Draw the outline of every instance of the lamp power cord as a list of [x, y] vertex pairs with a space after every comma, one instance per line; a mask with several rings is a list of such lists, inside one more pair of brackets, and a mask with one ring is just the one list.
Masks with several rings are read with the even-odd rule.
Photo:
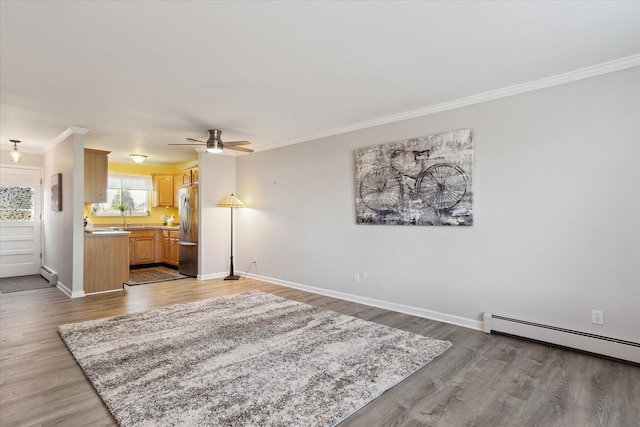
[[255, 265], [256, 267], [256, 272], [257, 274], [257, 263], [256, 261], [252, 261], [248, 268], [242, 277], [244, 279], [250, 270], [253, 265]]

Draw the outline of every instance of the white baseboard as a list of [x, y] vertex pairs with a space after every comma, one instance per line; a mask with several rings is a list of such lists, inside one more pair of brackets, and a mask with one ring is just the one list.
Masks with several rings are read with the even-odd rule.
[[219, 273], [214, 273], [203, 275], [198, 275], [196, 279], [199, 280], [205, 280], [223, 278], [227, 276], [229, 274], [226, 272], [217, 272]]
[[333, 297], [370, 306], [425, 318], [477, 330], [483, 330], [483, 325], [481, 321], [456, 316], [425, 309], [361, 296], [309, 286], [297, 283], [254, 274], [247, 274], [247, 276], [259, 280], [288, 287], [302, 290], [317, 294]]
[[94, 292], [87, 294], [85, 294], [85, 296], [103, 294], [108, 293], [119, 292], [123, 292], [124, 290], [124, 288], [118, 288], [120, 289], [115, 289], [102, 291]]
[[65, 285], [61, 282], [59, 280], [55, 286], [59, 289], [69, 297], [72, 298], [77, 298], [84, 297], [85, 295], [84, 291], [72, 291]]

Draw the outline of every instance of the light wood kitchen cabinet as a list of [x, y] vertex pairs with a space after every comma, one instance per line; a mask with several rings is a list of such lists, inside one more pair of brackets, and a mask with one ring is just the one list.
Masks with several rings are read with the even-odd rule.
[[129, 280], [129, 266], [127, 262], [127, 247], [129, 238], [128, 233], [114, 233], [107, 235], [95, 234], [86, 235], [84, 239], [84, 257], [83, 280], [83, 289], [86, 294], [119, 290], [123, 290], [123, 284]]
[[105, 151], [90, 149], [84, 149], [84, 203], [103, 203], [107, 201], [108, 165], [108, 157], [109, 151]]
[[162, 230], [162, 249], [161, 262], [171, 265], [178, 266], [179, 264], [179, 231], [175, 230]]
[[179, 191], [181, 187], [182, 189], [182, 173], [179, 173], [174, 175], [174, 207], [179, 207]]
[[182, 186], [186, 186], [191, 185], [192, 181], [192, 174], [191, 169], [189, 169], [184, 171], [183, 170], [182, 176], [181, 183], [182, 181]]
[[170, 231], [170, 259], [169, 263], [172, 265], [179, 266], [179, 231]]
[[129, 261], [131, 265], [144, 264], [149, 264], [157, 262], [156, 259], [156, 241], [155, 237], [156, 231], [151, 229], [152, 230], [130, 230], [131, 233], [129, 237]]
[[179, 207], [179, 191], [181, 187], [192, 185], [197, 185], [199, 175], [197, 167], [192, 167], [174, 175], [174, 207]]
[[152, 174], [154, 190], [154, 200], [153, 207], [170, 207], [174, 206], [174, 174]]
[[134, 265], [135, 263], [134, 255], [135, 253], [135, 239], [130, 237], [129, 236], [128, 247], [129, 261], [129, 265]]
[[168, 231], [164, 230], [162, 232], [161, 253], [161, 262], [164, 263], [168, 264], [169, 263], [170, 253], [170, 240], [168, 235]]
[[193, 167], [183, 171], [182, 176], [182, 186], [194, 185], [198, 183], [199, 173], [198, 174], [198, 169], [197, 167]]

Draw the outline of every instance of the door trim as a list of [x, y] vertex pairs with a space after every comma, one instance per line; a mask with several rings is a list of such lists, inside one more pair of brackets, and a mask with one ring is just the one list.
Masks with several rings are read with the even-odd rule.
[[39, 183], [36, 193], [37, 201], [34, 213], [36, 225], [34, 227], [34, 232], [38, 233], [37, 239], [39, 243], [38, 247], [34, 250], [36, 251], [37, 262], [36, 271], [32, 274], [38, 274], [43, 261], [43, 255], [44, 241], [43, 237], [44, 225], [43, 217], [44, 203], [44, 193], [43, 178], [44, 168], [37, 166], [28, 166], [1, 163], [0, 168], [4, 174], [6, 171], [15, 170], [30, 171], [37, 172]]

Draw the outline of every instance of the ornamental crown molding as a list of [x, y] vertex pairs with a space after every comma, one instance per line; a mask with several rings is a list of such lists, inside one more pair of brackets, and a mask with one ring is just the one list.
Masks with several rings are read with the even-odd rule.
[[640, 54], [626, 57], [541, 79], [523, 83], [462, 98], [418, 109], [353, 124], [333, 129], [307, 137], [271, 144], [267, 146], [257, 147], [256, 151], [272, 149], [364, 129], [430, 115], [507, 97], [542, 89], [565, 84], [609, 73], [640, 66]]
[[83, 135], [90, 131], [90, 129], [79, 127], [71, 126], [68, 128], [55, 139], [53, 145], [57, 144], [69, 136], [73, 134], [79, 134]]

